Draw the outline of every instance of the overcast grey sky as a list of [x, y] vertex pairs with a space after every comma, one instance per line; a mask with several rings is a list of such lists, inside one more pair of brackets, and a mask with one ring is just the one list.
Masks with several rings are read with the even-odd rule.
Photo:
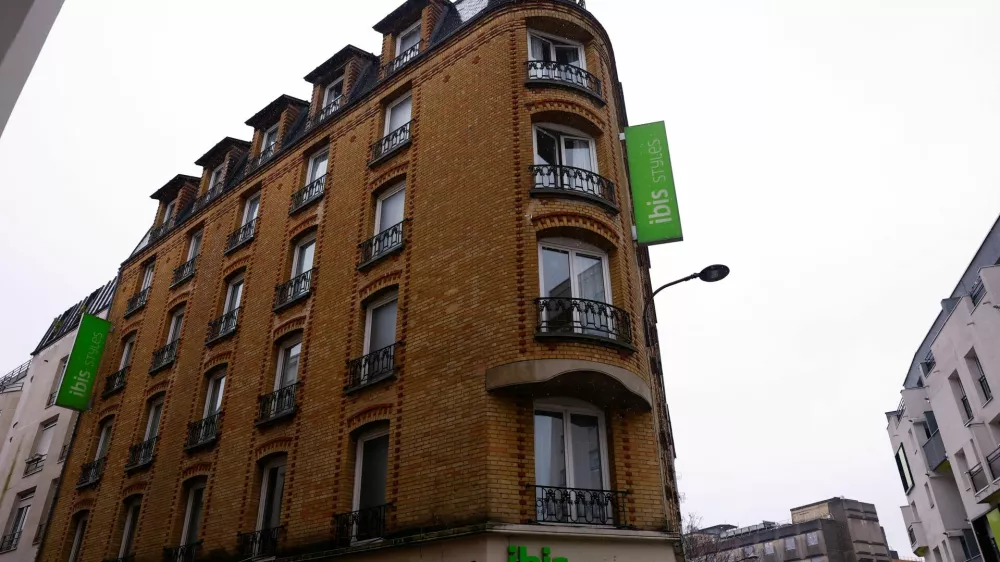
[[[898, 506], [905, 503], [885, 431], [884, 411], [893, 409], [912, 353], [1000, 210], [1000, 34], [1000, 4], [993, 0], [588, 0], [588, 6], [611, 33], [632, 124], [664, 119], [667, 124], [687, 241], [654, 248], [653, 283], [670, 281], [716, 261], [732, 266], [733, 276], [718, 285], [687, 283], [657, 296], [669, 403], [673, 417], [684, 509], [701, 515], [706, 524], [788, 519], [788, 508], [837, 495], [875, 503], [892, 546], [910, 554]], [[309, 97], [302, 76], [348, 42], [375, 51], [381, 40], [371, 27], [402, 0], [281, 0], [171, 0], [67, 0], [0, 141], [0, 168], [5, 204], [0, 207], [0, 264], [8, 321], [0, 325], [0, 369], [8, 370], [26, 358], [54, 316], [109, 279], [148, 228], [156, 206], [147, 196], [177, 173], [200, 173], [192, 162], [225, 135], [250, 138], [244, 121], [280, 93]]]

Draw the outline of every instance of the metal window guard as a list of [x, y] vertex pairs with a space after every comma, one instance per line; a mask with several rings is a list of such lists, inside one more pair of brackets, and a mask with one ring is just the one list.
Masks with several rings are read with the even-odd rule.
[[401, 341], [367, 354], [361, 357], [348, 362], [348, 376], [345, 391], [350, 392], [391, 377], [395, 370], [395, 351], [397, 346], [401, 345]]
[[568, 523], [627, 527], [625, 491], [616, 491], [530, 485], [528, 486], [535, 489], [536, 522], [545, 523]]
[[582, 90], [586, 93], [590, 94], [603, 101], [602, 83], [596, 76], [579, 67], [569, 64], [550, 61], [529, 61], [526, 63], [527, 69], [527, 79], [529, 83], [536, 82], [566, 85]]
[[270, 393], [259, 397], [257, 423], [258, 425], [279, 419], [292, 414], [296, 408], [296, 390], [300, 383], [296, 382]]
[[534, 188], [535, 193], [567, 194], [587, 198], [608, 207], [612, 210], [618, 211], [613, 182], [591, 171], [569, 166], [534, 165], [529, 168], [534, 177]]
[[273, 555], [276, 553], [280, 533], [284, 530], [284, 525], [276, 527], [266, 528], [251, 532], [237, 534], [238, 544], [238, 549], [241, 556], [246, 557], [257, 557]]
[[187, 437], [185, 441], [185, 449], [192, 449], [215, 441], [219, 434], [218, 429], [221, 416], [221, 412], [197, 421], [189, 423], [187, 431]]
[[104, 389], [102, 393], [102, 398], [105, 398], [123, 389], [125, 385], [127, 371], [129, 367], [127, 366], [106, 377], [105, 382]]
[[206, 344], [212, 343], [235, 333], [238, 325], [238, 320], [241, 307], [237, 307], [218, 318], [208, 323], [208, 328], [206, 338]]
[[41, 470], [43, 466], [47, 456], [46, 454], [35, 454], [27, 458], [25, 462], [25, 467], [23, 475], [26, 476], [37, 472]]
[[989, 485], [990, 481], [985, 472], [981, 463], [968, 471], [971, 483], [972, 483], [974, 492], [978, 492], [984, 489]]
[[2, 536], [0, 539], [0, 552], [8, 552], [16, 549], [18, 544], [21, 533], [21, 531], [17, 531]]
[[169, 548], [164, 548], [163, 557], [163, 562], [194, 562], [197, 556], [197, 552], [202, 544], [201, 540], [196, 542]]
[[129, 448], [128, 456], [125, 465], [125, 471], [136, 469], [148, 465], [153, 462], [155, 445], [157, 441], [158, 437], [153, 437], [141, 443], [133, 445]]
[[170, 365], [176, 360], [180, 339], [175, 340], [160, 348], [153, 352], [149, 373], [151, 374]]
[[380, 76], [382, 80], [389, 78], [402, 68], [408, 64], [420, 54], [423, 44], [422, 40], [415, 45], [404, 51], [387, 64], [383, 66], [380, 72]]
[[323, 196], [325, 188], [326, 175], [318, 177], [296, 192], [291, 197], [291, 203], [289, 213], [290, 215], [297, 212]]
[[90, 462], [86, 463], [81, 466], [81, 472], [77, 482], [77, 488], [88, 486], [96, 483], [100, 480], [106, 460], [106, 456], [105, 456]]
[[341, 96], [319, 109], [313, 117], [307, 121], [305, 130], [308, 131], [325, 122], [341, 109], [347, 102], [347, 95], [341, 95]]
[[628, 312], [603, 302], [576, 298], [539, 298], [535, 300], [538, 313], [537, 337], [551, 336], [587, 339], [594, 338], [616, 342], [630, 347], [633, 341], [631, 318]]
[[359, 244], [361, 255], [358, 268], [362, 268], [397, 250], [402, 248], [404, 243], [404, 227], [406, 219], [386, 229], [369, 239]]
[[197, 256], [174, 269], [173, 274], [171, 287], [174, 287], [190, 279], [194, 276]]
[[259, 216], [243, 225], [228, 236], [225, 252], [227, 254], [237, 249], [252, 240], [255, 236], [259, 220]]
[[372, 145], [369, 166], [387, 157], [396, 151], [409, 144], [411, 137], [411, 127], [413, 120], [400, 127], [390, 132]]
[[339, 547], [349, 546], [352, 542], [376, 539], [384, 536], [387, 528], [387, 513], [393, 504], [386, 504], [378, 506], [345, 513], [334, 515], [335, 525], [334, 543]]
[[147, 302], [150, 290], [148, 286], [147, 288], [141, 290], [130, 298], [128, 300], [126, 304], [125, 316], [127, 316], [142, 308]]
[[276, 286], [275, 293], [274, 310], [278, 310], [307, 296], [311, 293], [313, 275], [317, 268], [314, 268], [299, 275], [282, 284]]

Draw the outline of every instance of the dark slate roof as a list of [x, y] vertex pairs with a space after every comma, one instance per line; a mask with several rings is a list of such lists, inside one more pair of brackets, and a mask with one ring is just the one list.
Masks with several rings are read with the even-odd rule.
[[54, 319], [46, 333], [31, 355], [36, 355], [43, 350], [77, 328], [84, 312], [95, 315], [109, 307], [117, 286], [117, 277], [102, 287], [96, 290], [83, 300], [76, 304]]
[[259, 129], [271, 125], [278, 120], [282, 111], [290, 105], [298, 105], [302, 107], [308, 107], [310, 102], [284, 94], [277, 98], [266, 106], [245, 122], [246, 125]]
[[225, 137], [197, 160], [195, 161], [195, 165], [205, 167], [217, 163], [221, 163], [226, 153], [233, 148], [240, 148], [248, 151], [252, 143], [230, 137]]
[[307, 82], [314, 84], [320, 83], [330, 78], [333, 73], [348, 63], [351, 58], [356, 57], [370, 61], [378, 62], [379, 56], [349, 44], [304, 77]]
[[400, 31], [413, 24], [420, 16], [422, 10], [430, 2], [427, 0], [406, 0], [403, 4], [377, 23], [373, 28], [377, 32], [385, 34], [391, 34]]
[[179, 191], [185, 184], [192, 183], [196, 185], [200, 183], [200, 178], [188, 175], [178, 174], [150, 196], [152, 199], [169, 201], [174, 199]]

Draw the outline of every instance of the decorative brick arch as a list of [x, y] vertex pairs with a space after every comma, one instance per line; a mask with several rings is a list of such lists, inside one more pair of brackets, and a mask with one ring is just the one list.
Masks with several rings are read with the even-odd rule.
[[361, 288], [358, 292], [361, 302], [365, 302], [377, 293], [392, 286], [400, 285], [402, 275], [401, 271], [397, 270], [386, 274], [378, 278]]
[[531, 115], [532, 123], [551, 121], [580, 129], [589, 134], [593, 134], [610, 129], [605, 119], [582, 103], [569, 99], [549, 99], [543, 101], [528, 103], [526, 107]]
[[248, 267], [251, 261], [251, 255], [245, 255], [227, 264], [223, 271], [222, 279], [228, 279], [240, 270]]
[[231, 350], [227, 350], [213, 355], [209, 357], [204, 361], [202, 370], [206, 373], [221, 366], [226, 365], [230, 362], [233, 354]]
[[311, 229], [318, 227], [318, 215], [314, 212], [306, 217], [297, 224], [296, 224], [288, 228], [288, 236], [289, 240], [294, 240], [302, 235]]
[[185, 305], [190, 295], [190, 290], [185, 290], [174, 297], [169, 301], [165, 310], [172, 311], [182, 305]]
[[[134, 317], [126, 324], [125, 324], [121, 330], [121, 333], [128, 335], [137, 333], [142, 323], [141, 317]], [[121, 342], [125, 341], [123, 337], [120, 341]]]
[[614, 226], [599, 218], [575, 213], [563, 213], [555, 212], [532, 216], [532, 221], [535, 225], [538, 238], [542, 238], [546, 236], [563, 234], [568, 230], [584, 231], [603, 240], [604, 244], [610, 248], [618, 248], [622, 242], [621, 237]]
[[122, 489], [121, 498], [126, 499], [132, 496], [139, 495], [145, 495], [149, 485], [148, 481], [143, 480], [129, 484]]
[[383, 421], [390, 422], [393, 408], [392, 403], [379, 403], [370, 405], [348, 416], [345, 423], [346, 428], [348, 432], [352, 432], [357, 429], [372, 422]]
[[70, 509], [71, 517], [82, 511], [88, 511], [93, 509], [95, 501], [94, 497], [87, 497], [79, 499], [73, 503]]
[[393, 184], [406, 178], [406, 174], [410, 164], [408, 159], [385, 171], [369, 181], [370, 191], [374, 193], [389, 184]]
[[212, 470], [212, 463], [208, 462], [199, 462], [183, 469], [180, 480], [182, 484], [191, 479], [199, 477], [208, 477]]
[[169, 380], [164, 380], [160, 382], [147, 389], [145, 393], [145, 400], [148, 400], [159, 393], [166, 392], [169, 386]]
[[284, 322], [272, 330], [272, 341], [277, 341], [293, 332], [303, 330], [306, 323], [306, 314], [304, 310], [294, 317]]
[[107, 418], [113, 417], [117, 415], [119, 411], [120, 407], [120, 403], [115, 403], [105, 407], [98, 413], [97, 418], [99, 420], [99, 424], [105, 422]]
[[281, 453], [288, 455], [293, 445], [293, 438], [289, 437], [276, 437], [276, 438], [266, 441], [255, 448], [253, 457], [257, 463], [267, 457], [277, 453]]

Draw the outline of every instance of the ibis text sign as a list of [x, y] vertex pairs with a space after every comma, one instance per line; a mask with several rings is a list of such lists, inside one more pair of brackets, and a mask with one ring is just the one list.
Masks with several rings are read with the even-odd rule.
[[657, 122], [626, 128], [625, 132], [637, 237], [637, 241], [642, 244], [656, 244], [683, 240], [680, 216], [676, 198], [675, 187], [664, 122]]
[[78, 329], [75, 342], [67, 363], [65, 373], [59, 388], [55, 403], [58, 406], [83, 411], [89, 407], [90, 399], [110, 327], [110, 323], [95, 316], [84, 314]]
[[555, 558], [551, 557], [551, 549], [548, 547], [541, 547], [541, 556], [529, 555], [527, 547], [510, 545], [508, 548], [508, 562], [568, 562], [568, 558], [560, 557]]

